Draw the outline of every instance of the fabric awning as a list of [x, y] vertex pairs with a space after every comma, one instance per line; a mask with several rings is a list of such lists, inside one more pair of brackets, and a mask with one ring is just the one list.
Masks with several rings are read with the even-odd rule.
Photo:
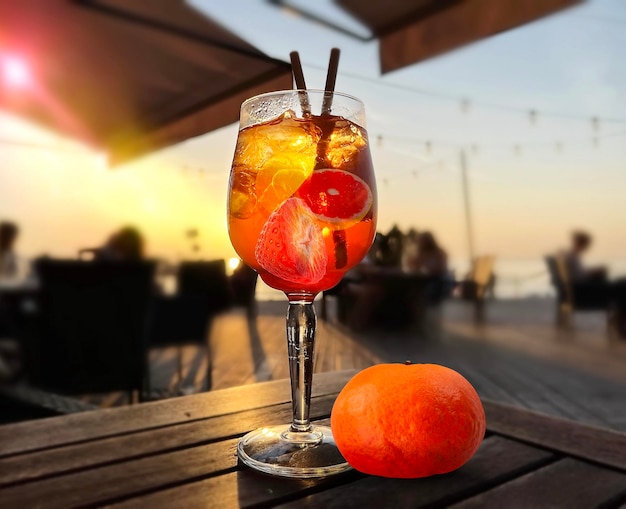
[[0, 80], [0, 108], [78, 138], [97, 148], [108, 152], [110, 164], [118, 164], [145, 153], [227, 125], [238, 120], [240, 103], [254, 94], [292, 87], [290, 64], [271, 58], [180, 0], [20, 0], [12, 2], [0, 2], [0, 58], [20, 58], [27, 64], [31, 74], [27, 83], [17, 87]]
[[336, 0], [341, 7], [367, 26], [380, 41], [380, 60], [382, 73], [390, 72], [530, 22], [581, 2], [583, 0], [388, 0], [381, 2], [374, 0]]

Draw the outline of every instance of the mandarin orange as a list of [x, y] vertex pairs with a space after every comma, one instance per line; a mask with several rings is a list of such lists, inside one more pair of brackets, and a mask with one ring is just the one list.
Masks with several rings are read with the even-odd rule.
[[449, 368], [433, 364], [380, 364], [361, 371], [348, 382], [337, 398], [332, 410], [331, 425], [336, 443], [344, 457], [355, 469], [368, 474], [398, 478], [415, 478], [450, 472], [457, 469], [467, 462], [477, 450], [484, 436], [486, 425], [485, 413], [478, 395], [470, 383], [459, 373]]

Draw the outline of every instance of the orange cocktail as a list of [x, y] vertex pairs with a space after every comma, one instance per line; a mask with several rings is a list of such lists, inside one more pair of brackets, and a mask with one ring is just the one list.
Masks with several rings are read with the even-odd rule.
[[241, 129], [239, 135], [231, 175], [228, 222], [231, 241], [241, 258], [256, 270], [269, 286], [289, 293], [298, 292], [317, 293], [335, 286], [345, 272], [360, 262], [370, 248], [375, 231], [376, 192], [367, 135], [364, 128], [340, 116], [328, 115], [297, 117], [293, 111], [284, 111], [278, 118]]
[[264, 426], [243, 436], [237, 445], [238, 456], [244, 464], [267, 473], [296, 478], [316, 477], [340, 473], [351, 468], [337, 448], [330, 427], [310, 423], [310, 410], [316, 319], [313, 302], [316, 294], [337, 284], [345, 272], [360, 262], [370, 248], [376, 229], [376, 191], [367, 137], [363, 104], [356, 98], [328, 91], [299, 90], [276, 92], [251, 98], [242, 105], [239, 134], [230, 178], [228, 208], [229, 234], [234, 247], [243, 260], [257, 271], [268, 285], [285, 292], [289, 301], [286, 320], [287, 350], [291, 384], [293, 418], [290, 424]]

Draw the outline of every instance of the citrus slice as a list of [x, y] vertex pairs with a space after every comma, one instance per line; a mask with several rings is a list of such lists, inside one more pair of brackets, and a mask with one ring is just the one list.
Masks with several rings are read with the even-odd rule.
[[316, 218], [304, 201], [298, 198], [289, 198], [275, 212], [271, 214], [263, 227], [256, 245], [255, 257], [260, 266], [268, 272], [277, 277], [289, 282], [306, 285], [314, 284], [318, 282], [324, 277], [328, 260], [322, 230]]
[[373, 195], [369, 186], [360, 178], [354, 174], [346, 171], [335, 169], [321, 169], [313, 172], [310, 179], [304, 182], [297, 192], [297, 196], [303, 199], [315, 216], [327, 223], [335, 230], [345, 229], [361, 221], [369, 211], [373, 202]]
[[296, 192], [309, 176], [312, 172], [312, 167], [309, 171], [299, 168], [290, 168], [277, 171], [270, 169], [264, 169], [257, 175], [255, 187], [258, 197], [259, 195], [258, 203], [265, 211], [271, 213]]

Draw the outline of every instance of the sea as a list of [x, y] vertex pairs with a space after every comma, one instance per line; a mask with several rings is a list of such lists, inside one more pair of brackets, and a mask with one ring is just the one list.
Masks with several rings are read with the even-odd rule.
[[[554, 296], [554, 290], [551, 284], [545, 261], [541, 258], [496, 258], [494, 268], [496, 279], [495, 294], [497, 298], [506, 299], [515, 299], [533, 297], [547, 297]], [[626, 278], [626, 258], [592, 259], [586, 261], [585, 266], [602, 266], [607, 267], [610, 279]], [[257, 300], [264, 301], [285, 301], [285, 294], [268, 286], [259, 277], [256, 293]], [[469, 264], [468, 260], [454, 259], [450, 263], [450, 267], [454, 274], [456, 280], [462, 280], [464, 275], [468, 272]], [[17, 282], [27, 280], [30, 272], [30, 260], [24, 259], [18, 259], [20, 276], [16, 278]], [[173, 293], [175, 289], [175, 277], [167, 277], [163, 282], [167, 293]]]
[[[554, 290], [551, 284], [545, 261], [540, 258], [496, 258], [494, 268], [496, 279], [495, 294], [497, 298], [506, 299], [514, 299], [534, 297], [547, 297], [554, 296]], [[589, 260], [585, 266], [603, 266], [607, 268], [611, 279], [626, 278], [626, 258]], [[260, 279], [259, 279], [256, 292], [257, 300], [285, 301], [285, 294], [268, 286]], [[450, 264], [450, 268], [454, 273], [457, 280], [462, 279], [469, 269], [469, 261], [457, 260], [453, 259]]]

